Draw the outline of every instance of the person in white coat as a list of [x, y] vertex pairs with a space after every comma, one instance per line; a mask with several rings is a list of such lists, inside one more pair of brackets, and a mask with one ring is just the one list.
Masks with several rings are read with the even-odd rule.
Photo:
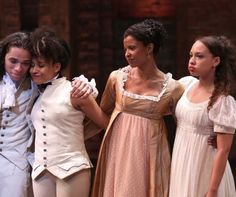
[[[38, 88], [30, 79], [29, 71], [31, 64], [31, 58], [32, 46], [30, 37], [30, 33], [24, 32], [15, 32], [7, 36], [0, 41], [0, 167], [0, 197], [23, 197], [32, 196], [31, 191], [30, 162], [32, 165], [33, 159], [33, 150], [34, 128], [31, 121], [30, 115], [35, 99], [38, 95]], [[87, 82], [84, 77], [82, 83], [81, 80], [76, 80], [72, 95], [77, 97], [84, 96], [91, 92], [90, 82]], [[96, 92], [96, 88], [93, 86], [93, 92]]]
[[88, 197], [90, 190], [90, 169], [92, 165], [87, 154], [84, 142], [84, 129], [83, 122], [86, 115], [102, 128], [106, 127], [108, 123], [108, 118], [98, 106], [94, 98], [90, 95], [87, 99], [76, 98], [72, 98], [70, 94], [72, 88], [70, 83], [66, 78], [61, 75], [61, 71], [69, 64], [70, 56], [70, 51], [67, 43], [56, 35], [53, 31], [43, 28], [39, 28], [32, 33], [33, 53], [33, 62], [30, 71], [33, 81], [40, 86], [45, 83], [49, 84], [41, 93], [34, 105], [31, 115], [32, 121], [36, 131], [35, 148], [35, 160], [32, 173], [34, 197]]

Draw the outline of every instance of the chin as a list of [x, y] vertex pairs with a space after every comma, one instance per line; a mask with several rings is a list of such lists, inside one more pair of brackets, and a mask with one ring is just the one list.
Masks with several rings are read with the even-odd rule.
[[42, 82], [32, 79], [35, 84], [38, 85], [42, 84]]
[[133, 64], [129, 64], [129, 66], [133, 67], [131, 68], [137, 67], [137, 66]]
[[190, 75], [194, 77], [198, 77], [198, 75], [196, 73], [192, 72], [190, 72]]
[[189, 74], [193, 76], [195, 75], [195, 72], [191, 70], [189, 70]]
[[24, 78], [20, 78], [14, 77], [15, 78], [11, 77], [11, 80], [15, 82], [18, 82], [22, 80]]
[[25, 77], [23, 76], [10, 76], [11, 80], [16, 82], [21, 80]]

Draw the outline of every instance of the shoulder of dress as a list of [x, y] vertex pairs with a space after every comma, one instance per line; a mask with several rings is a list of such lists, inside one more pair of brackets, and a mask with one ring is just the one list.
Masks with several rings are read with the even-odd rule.
[[196, 82], [197, 80], [198, 82], [198, 79], [192, 76], [186, 76], [181, 78], [177, 81], [185, 88], [186, 88], [191, 85], [191, 84]]
[[209, 111], [209, 116], [210, 120], [211, 120], [218, 125], [224, 126], [236, 129], [236, 112], [235, 114], [236, 108], [236, 103], [235, 99], [231, 96], [227, 95], [229, 96], [221, 95], [216, 102]]
[[126, 75], [123, 71], [119, 69], [119, 70], [112, 71], [110, 74], [109, 78], [112, 82], [119, 81], [123, 81]]
[[181, 87], [181, 85], [178, 81], [173, 78], [171, 73], [168, 73], [166, 82], [169, 87], [169, 88], [173, 88], [174, 89], [178, 87]]

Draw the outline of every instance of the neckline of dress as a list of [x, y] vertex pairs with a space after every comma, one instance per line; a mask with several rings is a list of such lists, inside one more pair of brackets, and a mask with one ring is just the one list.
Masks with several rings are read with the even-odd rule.
[[197, 80], [195, 81], [193, 81], [187, 88], [184, 93], [184, 97], [187, 102], [192, 105], [197, 106], [202, 106], [208, 104], [209, 100], [208, 98], [207, 100], [200, 102], [193, 102], [189, 100], [188, 95], [189, 90], [193, 87], [194, 84], [198, 82]]
[[172, 74], [170, 73], [166, 73], [165, 75], [165, 79], [163, 83], [163, 86], [161, 91], [158, 95], [154, 96], [156, 95], [141, 95], [134, 93], [128, 91], [124, 89], [125, 82], [127, 81], [128, 76], [128, 72], [123, 72], [121, 69], [121, 71], [123, 74], [122, 82], [120, 86], [120, 88], [125, 96], [136, 99], [149, 100], [153, 101], [158, 102], [163, 94], [165, 93], [168, 82], [171, 77], [172, 79]]

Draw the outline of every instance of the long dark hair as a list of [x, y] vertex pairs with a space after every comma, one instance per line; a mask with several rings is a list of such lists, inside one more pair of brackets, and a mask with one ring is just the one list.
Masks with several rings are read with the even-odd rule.
[[7, 36], [2, 40], [0, 42], [0, 81], [5, 73], [5, 57], [8, 52], [9, 52], [10, 48], [14, 47], [21, 48], [27, 50], [31, 53], [32, 53], [32, 47], [30, 39], [30, 33], [26, 32], [16, 32]]
[[213, 105], [217, 99], [220, 95], [230, 95], [234, 97], [236, 100], [236, 50], [234, 45], [233, 44], [227, 37], [223, 36], [206, 36], [198, 39], [196, 40], [198, 40], [204, 44], [215, 57], [217, 56], [220, 57], [220, 62], [215, 71], [214, 86], [214, 90], [210, 99], [208, 106], [208, 111]]

